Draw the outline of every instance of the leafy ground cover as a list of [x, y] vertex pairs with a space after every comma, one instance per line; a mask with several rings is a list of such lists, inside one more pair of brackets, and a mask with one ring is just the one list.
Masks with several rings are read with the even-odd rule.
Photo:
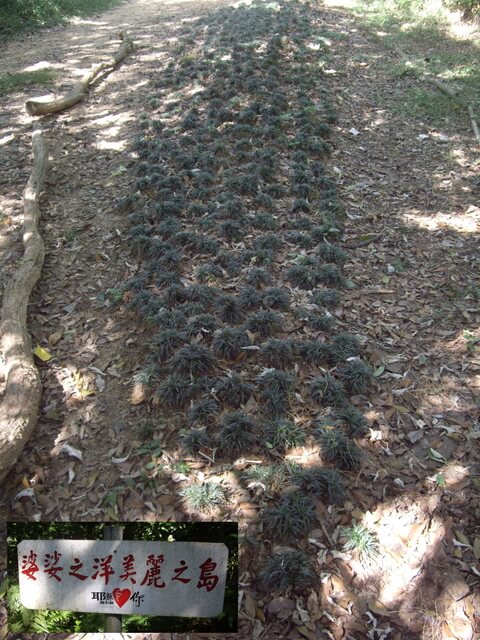
[[[219, 11], [187, 29], [162, 77], [153, 81], [134, 148], [138, 157], [134, 192], [120, 202], [130, 221], [129, 242], [140, 265], [126, 284], [123, 299], [150, 328], [145, 367], [139, 374], [144, 382], [144, 400], [155, 397], [156, 412], [166, 415], [178, 428], [186, 454], [232, 465], [239, 458], [264, 457], [265, 465], [247, 465], [238, 480], [246, 489], [256, 487], [261, 525], [269, 537], [284, 543], [301, 545], [317, 519], [311, 487], [327, 503], [343, 492], [343, 483], [361, 466], [362, 454], [354, 439], [366, 434], [361, 408], [374, 380], [372, 368], [361, 359], [362, 349], [357, 339], [337, 326], [332, 311], [338, 299], [336, 290], [350, 286], [341, 269], [348, 256], [336, 244], [342, 233], [344, 215], [328, 160], [331, 128], [336, 119], [323, 69], [326, 63], [318, 12], [299, 3], [283, 3], [271, 7], [261, 4]], [[181, 493], [192, 514], [216, 511], [227, 500], [219, 486], [207, 482], [186, 486]], [[278, 461], [299, 443], [318, 451], [320, 465], [316, 477], [311, 466]], [[281, 483], [275, 487], [267, 478], [281, 475], [296, 490], [277, 501]], [[298, 573], [285, 571], [282, 581], [284, 588], [298, 586]], [[277, 587], [268, 576], [271, 566], [263, 577], [270, 590]], [[284, 566], [284, 553], [279, 551], [278, 566]]]

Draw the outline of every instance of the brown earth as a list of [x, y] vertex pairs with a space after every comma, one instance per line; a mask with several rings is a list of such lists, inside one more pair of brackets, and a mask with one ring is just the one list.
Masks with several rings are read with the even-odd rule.
[[[369, 461], [354, 480], [350, 500], [341, 510], [319, 512], [321, 527], [308, 536], [322, 575], [322, 588], [303, 597], [273, 598], [256, 590], [256, 567], [263, 548], [257, 525], [257, 504], [238, 486], [232, 469], [213, 467], [208, 460], [189, 464], [197, 472], [221, 475], [233, 498], [230, 509], [217, 517], [238, 520], [244, 534], [256, 542], [242, 551], [240, 629], [241, 638], [367, 638], [475, 638], [480, 630], [478, 589], [480, 582], [479, 479], [480, 395], [478, 242], [480, 227], [478, 155], [466, 113], [456, 113], [436, 127], [400, 112], [406, 90], [423, 82], [411, 76], [394, 77], [388, 64], [396, 54], [341, 8], [325, 8], [323, 26], [330, 34], [330, 92], [335, 95], [338, 118], [331, 161], [347, 210], [345, 243], [350, 257], [345, 271], [356, 287], [344, 293], [337, 317], [339, 325], [358, 335], [378, 376], [378, 395], [369, 398], [370, 438], [364, 442]], [[42, 205], [47, 254], [42, 277], [30, 305], [30, 328], [35, 341], [55, 357], [40, 365], [45, 393], [36, 432], [4, 484], [0, 507], [2, 520], [184, 520], [189, 518], [175, 492], [183, 481], [183, 455], [173, 446], [170, 424], [149, 407], [130, 403], [131, 381], [141, 362], [142, 329], [126, 308], [112, 303], [112, 292], [131, 272], [135, 260], [124, 251], [125, 223], [115, 201], [130, 190], [130, 142], [137, 133], [136, 122], [148, 99], [147, 83], [167, 62], [180, 23], [228, 2], [172, 3], [136, 0], [99, 16], [11, 42], [3, 52], [0, 73], [24, 70], [45, 61], [58, 72], [55, 91], [62, 92], [92, 64], [109, 58], [118, 46], [117, 31], [126, 29], [140, 48], [94, 90], [88, 100], [65, 113], [42, 118], [52, 161]], [[30, 132], [32, 120], [22, 108], [26, 99], [38, 94], [34, 87], [2, 99], [0, 122], [1, 209], [0, 228], [0, 281], [9, 277], [21, 252], [22, 191], [30, 170]], [[339, 549], [338, 524], [349, 524], [354, 517], [377, 531], [382, 559], [366, 566]], [[155, 446], [162, 448], [162, 471], [148, 471], [145, 464], [158, 461]]]

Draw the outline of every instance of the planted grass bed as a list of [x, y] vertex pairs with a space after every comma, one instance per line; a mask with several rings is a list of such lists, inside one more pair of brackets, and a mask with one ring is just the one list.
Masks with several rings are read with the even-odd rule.
[[[127, 284], [125, 299], [147, 326], [150, 337], [145, 368], [158, 413], [179, 428], [172, 447], [190, 456], [229, 466], [241, 457], [263, 457], [266, 465], [255, 465], [238, 479], [263, 506], [260, 517], [265, 535], [281, 542], [301, 542], [316, 525], [315, 501], [339, 505], [346, 496], [345, 480], [361, 466], [362, 452], [353, 439], [365, 435], [367, 422], [361, 411], [350, 403], [351, 396], [368, 393], [373, 374], [362, 358], [357, 338], [336, 327], [333, 310], [341, 298], [341, 289], [348, 285], [342, 269], [348, 257], [336, 244], [342, 233], [342, 207], [328, 167], [331, 125], [336, 121], [322, 68], [324, 54], [315, 10], [297, 2], [222, 9], [188, 26], [171, 61], [152, 81], [135, 146], [137, 177], [134, 192], [120, 203], [130, 222], [130, 242], [139, 267]], [[308, 556], [291, 554], [283, 560], [276, 556], [266, 564], [260, 584], [269, 585], [274, 578], [283, 590], [311, 585], [312, 569]], [[189, 511], [209, 514], [225, 507], [229, 499], [212, 485], [193, 482], [180, 493]], [[314, 466], [286, 466], [284, 461], [294, 447], [311, 446], [318, 450]], [[296, 489], [275, 501], [272, 497], [292, 483]]]

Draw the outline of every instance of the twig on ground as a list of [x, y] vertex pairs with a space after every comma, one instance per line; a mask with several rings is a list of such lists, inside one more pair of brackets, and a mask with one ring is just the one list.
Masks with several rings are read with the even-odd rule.
[[343, 245], [345, 248], [350, 249], [354, 249], [363, 247], [368, 245], [379, 240], [382, 236], [382, 234], [373, 234], [375, 235], [371, 235], [367, 238], [354, 242]]

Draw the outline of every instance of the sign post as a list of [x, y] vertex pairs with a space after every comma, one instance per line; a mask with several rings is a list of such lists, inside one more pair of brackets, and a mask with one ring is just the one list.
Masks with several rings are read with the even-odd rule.
[[[121, 633], [122, 629], [122, 615], [106, 614], [104, 620], [104, 629], [105, 633]], [[121, 526], [105, 525], [104, 528], [104, 540], [123, 540], [123, 529]]]
[[[105, 537], [112, 536], [111, 540], [24, 540], [17, 545], [18, 553], [20, 600], [25, 608], [67, 610], [107, 614], [118, 629], [122, 614], [186, 617], [216, 617], [223, 611], [227, 570], [228, 550], [224, 543], [192, 542], [141, 541], [122, 540], [122, 530], [111, 526], [112, 532], [105, 532]], [[114, 630], [106, 626], [105, 631]]]

